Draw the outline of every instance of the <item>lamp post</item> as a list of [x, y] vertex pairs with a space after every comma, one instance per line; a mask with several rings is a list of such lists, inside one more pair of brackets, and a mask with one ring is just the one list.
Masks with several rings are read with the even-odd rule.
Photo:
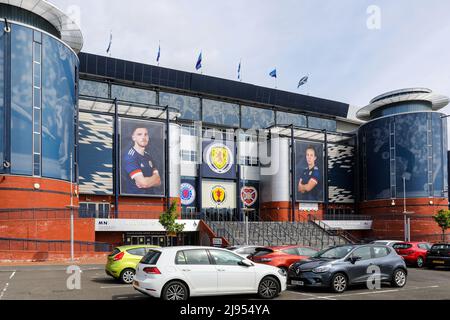
[[411, 224], [410, 214], [413, 212], [408, 212], [406, 209], [406, 178], [404, 174], [403, 177], [403, 183], [404, 195], [403, 200], [404, 208], [403, 212], [404, 218], [404, 241], [407, 242], [411, 241], [411, 234], [410, 230]]

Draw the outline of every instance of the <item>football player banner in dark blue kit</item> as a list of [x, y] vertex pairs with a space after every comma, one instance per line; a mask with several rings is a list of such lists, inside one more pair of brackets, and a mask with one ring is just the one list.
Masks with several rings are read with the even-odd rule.
[[121, 154], [121, 195], [151, 196], [158, 196], [163, 197], [165, 192], [164, 183], [165, 172], [164, 145], [164, 124], [157, 122], [124, 119], [120, 119], [120, 128], [121, 136], [120, 140]]
[[302, 202], [324, 202], [324, 193], [323, 170], [324, 166], [323, 151], [323, 144], [317, 143], [312, 143], [300, 141], [296, 141], [296, 167], [297, 195], [296, 200]]

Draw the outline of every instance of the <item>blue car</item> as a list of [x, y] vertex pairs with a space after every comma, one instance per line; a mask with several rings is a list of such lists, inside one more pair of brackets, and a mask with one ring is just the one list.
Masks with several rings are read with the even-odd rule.
[[297, 262], [290, 266], [288, 272], [288, 284], [303, 287], [321, 287], [330, 288], [337, 293], [342, 293], [351, 285], [372, 282], [375, 274], [381, 282], [387, 282], [396, 287], [401, 287], [405, 286], [407, 279], [407, 268], [405, 262], [396, 252], [393, 248], [383, 245], [369, 244], [367, 245], [344, 245], [329, 248], [318, 253], [308, 259]]

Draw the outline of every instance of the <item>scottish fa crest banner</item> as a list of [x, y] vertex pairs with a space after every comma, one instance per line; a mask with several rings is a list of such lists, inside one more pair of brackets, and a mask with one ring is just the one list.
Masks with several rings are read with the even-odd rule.
[[236, 179], [235, 158], [235, 147], [234, 142], [230, 141], [223, 142], [221, 141], [215, 141], [203, 141], [203, 154], [202, 173], [204, 177], [218, 178], [227, 179]]
[[233, 209], [237, 208], [236, 186], [235, 182], [228, 181], [214, 180], [202, 180], [202, 208], [218, 208], [218, 209], [222, 208]]

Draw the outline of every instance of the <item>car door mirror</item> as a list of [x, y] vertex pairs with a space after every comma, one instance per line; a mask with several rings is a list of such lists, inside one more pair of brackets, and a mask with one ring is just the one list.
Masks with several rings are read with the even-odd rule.
[[254, 265], [250, 262], [246, 260], [241, 260], [243, 261], [239, 261], [238, 264], [242, 266], [249, 267], [253, 266]]

